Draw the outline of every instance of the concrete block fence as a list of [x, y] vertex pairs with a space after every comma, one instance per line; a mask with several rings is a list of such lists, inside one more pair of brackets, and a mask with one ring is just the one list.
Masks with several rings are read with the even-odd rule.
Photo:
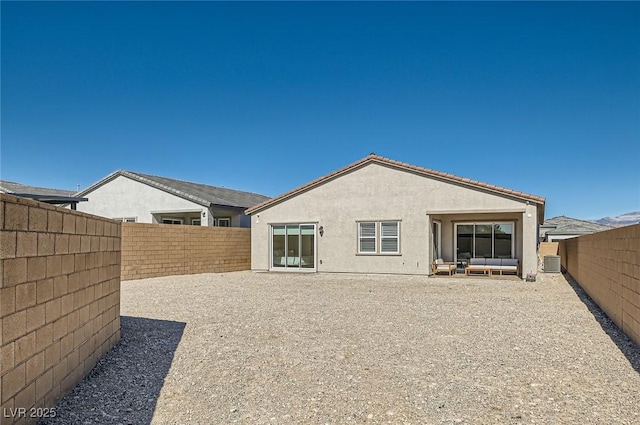
[[639, 224], [559, 241], [559, 251], [563, 268], [568, 272], [618, 327], [637, 343], [640, 344], [640, 224]]
[[85, 376], [111, 347], [120, 340], [120, 225], [115, 221], [0, 193], [0, 424], [34, 424], [42, 417], [54, 414], [53, 406]]
[[207, 273], [214, 273], [249, 270], [251, 266], [251, 245], [250, 228], [208, 227], [181, 225], [169, 225], [134, 223], [122, 223], [122, 280], [139, 279], [162, 276]]

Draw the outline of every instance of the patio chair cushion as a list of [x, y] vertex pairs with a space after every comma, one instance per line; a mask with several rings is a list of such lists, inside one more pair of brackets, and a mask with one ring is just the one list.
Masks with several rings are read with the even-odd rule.
[[445, 263], [442, 258], [439, 258], [435, 260], [433, 265], [433, 269], [435, 273], [442, 272], [446, 272], [450, 274], [456, 270], [456, 265], [451, 263]]

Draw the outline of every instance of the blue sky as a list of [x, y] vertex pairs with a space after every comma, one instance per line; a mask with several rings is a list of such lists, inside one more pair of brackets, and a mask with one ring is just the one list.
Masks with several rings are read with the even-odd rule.
[[87, 187], [118, 168], [234, 188], [275, 196], [375, 152], [386, 157], [546, 197], [546, 217], [561, 215], [590, 219], [640, 210], [640, 2], [349, 3], [87, 2], [1, 2], [1, 178], [26, 184], [63, 188]]

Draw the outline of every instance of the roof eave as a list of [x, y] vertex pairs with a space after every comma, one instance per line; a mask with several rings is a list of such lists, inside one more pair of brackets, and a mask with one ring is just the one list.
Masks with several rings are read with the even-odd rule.
[[123, 171], [121, 170], [117, 170], [108, 175], [85, 189], [76, 193], [74, 196], [80, 197], [86, 195], [101, 186], [121, 175]]
[[58, 204], [75, 203], [88, 201], [88, 198], [71, 196], [53, 195], [44, 195], [25, 193], [11, 193], [11, 195], [31, 199], [46, 203]]

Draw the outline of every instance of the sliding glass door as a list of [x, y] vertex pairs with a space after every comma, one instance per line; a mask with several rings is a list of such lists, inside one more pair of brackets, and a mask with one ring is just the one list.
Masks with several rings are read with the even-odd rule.
[[284, 225], [271, 225], [271, 268], [275, 270], [297, 270], [304, 269], [311, 270], [315, 269], [315, 224], [284, 224]]
[[301, 256], [300, 265], [301, 268], [311, 269], [315, 269], [315, 225], [300, 225], [300, 247], [299, 251]]
[[455, 225], [456, 235], [456, 260], [466, 260], [470, 258], [513, 258], [514, 252], [514, 222], [498, 223], [491, 223], [479, 222], [477, 223], [459, 223]]

